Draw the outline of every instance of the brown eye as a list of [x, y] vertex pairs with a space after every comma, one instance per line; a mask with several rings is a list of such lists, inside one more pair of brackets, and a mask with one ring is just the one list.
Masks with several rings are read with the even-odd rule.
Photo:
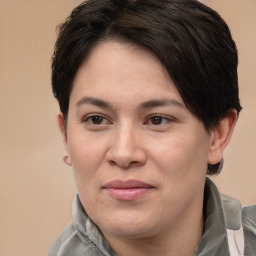
[[102, 124], [104, 119], [102, 116], [91, 116], [90, 119], [91, 119], [91, 123], [92, 123], [96, 125]]
[[151, 124], [154, 125], [161, 125], [163, 121], [163, 117], [161, 116], [154, 116], [150, 118]]
[[90, 115], [86, 117], [81, 121], [84, 123], [90, 125], [106, 125], [111, 123], [103, 116], [99, 115]]
[[158, 126], [160, 127], [165, 126], [173, 122], [173, 119], [170, 117], [168, 117], [156, 114], [157, 115], [151, 115], [144, 124], [150, 125], [153, 126]]

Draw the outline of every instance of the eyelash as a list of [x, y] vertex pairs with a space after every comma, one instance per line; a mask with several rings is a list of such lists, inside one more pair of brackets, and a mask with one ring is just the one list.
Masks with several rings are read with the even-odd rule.
[[[167, 117], [160, 114], [156, 114], [149, 116], [144, 124], [148, 124], [146, 123], [151, 122], [150, 125], [157, 126], [163, 125], [163, 121], [165, 120], [164, 124], [165, 123], [169, 123], [173, 121], [173, 118]], [[153, 124], [152, 121], [153, 118], [158, 118], [159, 120], [159, 117], [161, 122], [158, 124]]]
[[[82, 123], [86, 123], [88, 125], [100, 128], [101, 127], [107, 125], [111, 125], [112, 123], [110, 120], [103, 115], [101, 114], [89, 114], [91, 115], [86, 115], [86, 116], [82, 118]], [[156, 127], [160, 127], [164, 125], [174, 121], [174, 119], [173, 118], [164, 116], [160, 114], [154, 114], [149, 116], [148, 116], [143, 124], [144, 125], [148, 125]]]
[[[88, 124], [97, 126], [101, 125], [104, 125], [107, 123], [102, 124], [102, 122], [101, 121], [107, 121], [108, 124], [112, 124], [111, 123], [107, 118], [100, 114], [91, 114], [93, 115], [88, 115], [84, 117], [83, 116], [82, 122], [85, 123], [90, 123]], [[99, 120], [99, 118], [102, 120], [98, 123], [94, 123], [93, 121], [93, 118], [98, 118]], [[96, 119], [95, 121], [98, 122]]]

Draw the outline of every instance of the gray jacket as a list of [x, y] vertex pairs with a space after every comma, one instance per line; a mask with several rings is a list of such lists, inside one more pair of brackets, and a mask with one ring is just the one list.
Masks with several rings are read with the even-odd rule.
[[[235, 256], [256, 256], [256, 205], [242, 208], [241, 203], [236, 199], [229, 197], [220, 194], [213, 182], [207, 178], [205, 187], [204, 204], [205, 229], [201, 240], [193, 256], [226, 256], [230, 255]], [[56, 240], [49, 252], [47, 256], [117, 256], [101, 234], [97, 227], [90, 219], [85, 212], [77, 194], [74, 200], [72, 212], [73, 218], [73, 222], [69, 224]]]

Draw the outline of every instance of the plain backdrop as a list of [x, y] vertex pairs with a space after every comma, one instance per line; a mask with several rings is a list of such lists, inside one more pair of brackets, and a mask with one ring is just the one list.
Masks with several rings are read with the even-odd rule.
[[[50, 73], [51, 57], [56, 36], [56, 28], [81, 0], [0, 0], [0, 256], [44, 256], [59, 233], [71, 219], [71, 209], [75, 188], [72, 175], [72, 169], [64, 165], [62, 161], [62, 139], [57, 127], [57, 120], [58, 106], [51, 92]], [[219, 12], [229, 25], [239, 51], [239, 78], [241, 102], [244, 108], [239, 119], [233, 138], [224, 156], [225, 162], [223, 172], [217, 178], [213, 178], [222, 192], [240, 199], [244, 205], [256, 203], [256, 117], [255, 113], [256, 107], [256, 63], [256, 0], [208, 0], [202, 1]]]

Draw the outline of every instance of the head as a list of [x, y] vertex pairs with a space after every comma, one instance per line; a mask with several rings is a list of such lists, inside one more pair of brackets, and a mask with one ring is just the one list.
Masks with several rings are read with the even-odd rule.
[[[65, 22], [59, 27], [59, 35], [55, 48], [52, 65], [52, 85], [54, 94], [58, 101], [66, 125], [69, 106], [69, 100], [77, 73], [82, 64], [94, 47], [102, 41], [113, 40], [125, 41], [146, 48], [154, 54], [164, 66], [186, 106], [193, 115], [203, 122], [206, 130], [210, 132], [231, 109], [235, 109], [239, 113], [241, 109], [238, 94], [238, 87], [237, 66], [238, 62], [236, 45], [232, 39], [228, 26], [216, 12], [196, 0], [125, 0], [121, 1], [115, 0], [100, 1], [96, 0], [90, 0], [83, 3], [75, 9]], [[217, 174], [221, 168], [221, 162], [208, 166], [208, 174]]]
[[197, 246], [203, 227], [203, 214], [202, 207], [206, 172], [213, 174], [218, 172], [224, 149], [229, 142], [240, 108], [237, 81], [237, 51], [226, 23], [213, 11], [195, 0], [140, 0], [134, 1], [100, 0], [88, 0], [75, 9], [67, 20], [61, 27], [53, 58], [52, 71], [53, 91], [60, 104], [59, 125], [63, 134], [65, 150], [65, 162], [73, 167], [75, 180], [81, 201], [87, 213], [100, 229], [112, 247], [118, 252], [118, 242], [122, 239], [158, 237], [175, 236], [180, 232], [190, 234], [189, 240], [193, 248]]

